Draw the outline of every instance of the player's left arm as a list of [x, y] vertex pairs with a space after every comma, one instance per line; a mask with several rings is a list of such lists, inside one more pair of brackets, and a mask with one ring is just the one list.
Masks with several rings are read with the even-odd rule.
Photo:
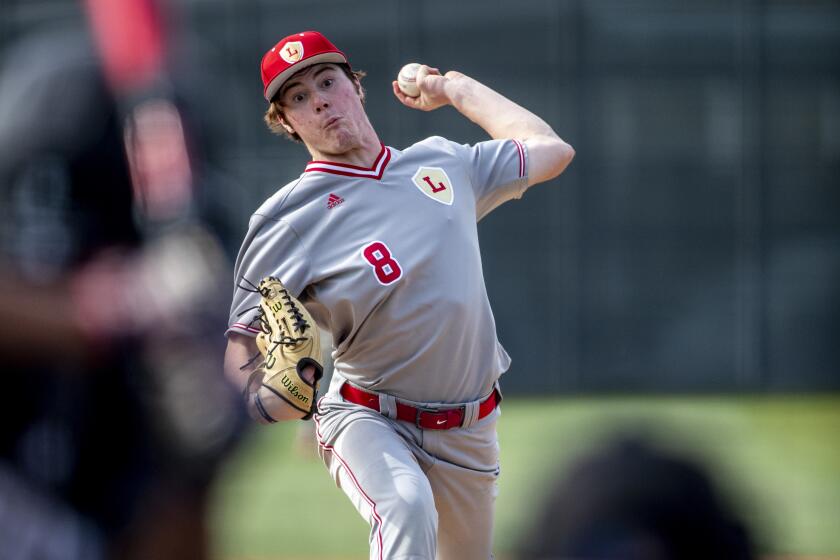
[[482, 128], [494, 139], [515, 139], [524, 143], [528, 151], [528, 184], [531, 185], [553, 179], [564, 171], [575, 155], [574, 149], [558, 135], [544, 120], [485, 85], [459, 72], [450, 71], [442, 76], [438, 69], [423, 65], [419, 69], [416, 80], [421, 94], [417, 97], [408, 97], [400, 91], [396, 81], [392, 82], [394, 93], [401, 102], [408, 107], [429, 112], [445, 105], [451, 105], [463, 115]]

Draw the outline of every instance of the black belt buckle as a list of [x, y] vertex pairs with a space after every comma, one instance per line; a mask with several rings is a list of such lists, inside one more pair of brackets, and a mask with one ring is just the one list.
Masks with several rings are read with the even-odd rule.
[[[459, 408], [445, 409], [420, 407], [416, 407], [417, 411], [415, 418], [415, 424], [419, 429], [432, 430], [444, 430], [456, 427], [460, 427], [463, 423], [464, 417], [464, 412], [463, 407]], [[421, 416], [424, 413], [443, 416], [443, 418], [435, 420], [435, 425], [430, 427], [424, 427], [420, 425]], [[456, 414], [460, 412], [460, 419], [457, 423], [457, 426], [449, 425], [452, 418], [452, 414]]]
[[416, 407], [415, 422], [415, 426], [420, 429], [425, 429], [420, 425], [421, 415], [424, 413], [437, 413], [441, 411], [436, 408], [418, 407], [420, 406]]

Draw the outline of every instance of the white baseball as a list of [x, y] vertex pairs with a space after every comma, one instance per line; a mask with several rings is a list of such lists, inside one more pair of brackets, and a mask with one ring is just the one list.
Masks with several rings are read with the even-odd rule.
[[421, 65], [418, 63], [410, 63], [403, 66], [398, 75], [397, 81], [400, 90], [406, 95], [410, 97], [418, 97], [420, 92], [416, 82], [416, 75]]

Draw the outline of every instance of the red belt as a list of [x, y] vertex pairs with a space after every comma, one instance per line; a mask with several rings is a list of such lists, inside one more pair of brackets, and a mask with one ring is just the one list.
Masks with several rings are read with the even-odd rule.
[[[416, 407], [402, 403], [397, 400], [396, 404], [397, 412], [397, 419], [413, 423], [420, 428], [430, 430], [446, 430], [462, 426], [464, 420], [466, 407], [462, 406], [454, 408], [436, 408]], [[345, 382], [341, 387], [340, 393], [347, 401], [367, 407], [380, 413], [379, 395], [352, 386]], [[492, 393], [479, 404], [478, 419], [482, 419], [491, 413], [501, 401], [501, 396], [496, 388]]]

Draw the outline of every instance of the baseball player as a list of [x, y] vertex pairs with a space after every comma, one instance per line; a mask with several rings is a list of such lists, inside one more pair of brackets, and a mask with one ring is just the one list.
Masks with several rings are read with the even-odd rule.
[[[572, 160], [575, 152], [542, 119], [464, 74], [421, 66], [416, 78], [420, 96], [408, 97], [393, 83], [394, 96], [408, 108], [430, 111], [448, 104], [485, 130], [493, 139], [467, 146], [434, 136], [401, 150], [383, 144], [367, 118], [359, 73], [352, 71], [347, 57], [320, 33], [309, 31], [285, 37], [263, 56], [261, 67], [269, 126], [303, 143], [312, 157], [301, 175], [276, 192], [254, 213], [235, 266], [236, 285], [227, 335], [226, 372], [246, 390], [250, 414], [261, 423], [314, 415], [320, 453], [332, 477], [370, 525], [370, 559], [491, 559], [493, 514], [499, 463], [496, 423], [500, 398], [498, 380], [511, 360], [498, 341], [483, 278], [476, 223], [505, 201], [520, 197], [530, 185], [556, 178]], [[260, 291], [245, 289], [268, 276], [275, 277], [316, 323], [333, 335], [334, 374], [327, 394], [311, 410], [295, 401], [296, 389], [270, 408], [249, 390], [244, 366], [257, 352], [255, 319], [260, 307]], [[318, 367], [299, 368], [305, 383], [315, 385]]]

